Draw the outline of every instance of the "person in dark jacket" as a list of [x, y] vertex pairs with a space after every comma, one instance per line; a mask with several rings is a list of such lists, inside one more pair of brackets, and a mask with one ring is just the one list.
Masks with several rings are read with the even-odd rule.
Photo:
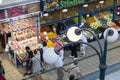
[[72, 44], [70, 45], [71, 53], [70, 57], [74, 57], [74, 60], [76, 60], [78, 56], [77, 53], [77, 44]]
[[32, 61], [33, 53], [30, 48], [31, 47], [27, 46], [25, 47], [26, 53], [26, 59], [25, 57], [26, 64], [26, 68], [27, 72], [23, 75], [26, 76], [24, 75], [28, 75], [32, 74]]

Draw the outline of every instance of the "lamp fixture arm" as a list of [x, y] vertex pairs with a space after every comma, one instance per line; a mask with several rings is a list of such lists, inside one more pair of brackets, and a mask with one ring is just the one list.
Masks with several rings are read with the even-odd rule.
[[103, 53], [102, 47], [98, 38], [95, 33], [94, 34], [91, 30], [84, 28], [80, 28], [81, 30], [90, 32], [95, 38], [99, 46], [100, 50], [99, 56], [102, 56], [102, 51]]
[[64, 48], [70, 46], [72, 44], [79, 44], [79, 43], [88, 45], [89, 46], [96, 51], [97, 54], [99, 58], [100, 64], [101, 64], [102, 59], [101, 61], [102, 57], [101, 59], [102, 55], [101, 57], [99, 52], [95, 47], [88, 43], [80, 41], [77, 42], [69, 42], [69, 43], [64, 45], [60, 48], [58, 49], [54, 49], [57, 55], [58, 53], [59, 55], [59, 51]]

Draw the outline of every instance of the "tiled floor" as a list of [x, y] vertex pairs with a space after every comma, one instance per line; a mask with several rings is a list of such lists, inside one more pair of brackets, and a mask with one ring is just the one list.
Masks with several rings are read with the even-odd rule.
[[[85, 56], [81, 56], [78, 52], [79, 56], [79, 60], [80, 58], [79, 64], [81, 72], [82, 75], [84, 76], [96, 71], [100, 69], [98, 67], [99, 63], [98, 56], [96, 54], [94, 50], [89, 47], [87, 47], [86, 54]], [[0, 54], [1, 59], [2, 57], [4, 67], [5, 67], [6, 74], [5, 75], [7, 80], [20, 80], [24, 77], [22, 76], [25, 71], [25, 69], [24, 68], [20, 66], [17, 69], [14, 65], [8, 58], [8, 55], [4, 53], [5, 54]], [[120, 52], [119, 54], [120, 49], [120, 42], [118, 40], [117, 42], [109, 44], [108, 46], [108, 50], [107, 65], [110, 66], [112, 65], [120, 62]], [[56, 80], [56, 70], [54, 69], [51, 71], [47, 72], [43, 74], [42, 75], [43, 79], [46, 80]], [[67, 65], [73, 61], [74, 60], [68, 57], [70, 52], [71, 51], [69, 51], [65, 53], [65, 66], [63, 66], [67, 69], [69, 65]], [[112, 78], [114, 79], [108, 79], [109, 75], [108, 77], [106, 76], [107, 79], [105, 80], [119, 80], [117, 79], [116, 78], [115, 74]], [[91, 42], [93, 43], [89, 43], [91, 44], [97, 48], [98, 48], [97, 43], [95, 42]], [[67, 80], [68, 76], [67, 72], [66, 74], [65, 72], [65, 79], [63, 80]], [[30, 79], [26, 79], [29, 80], [33, 80], [33, 78], [28, 78]], [[103, 44], [103, 40], [101, 40], [101, 44]], [[114, 48], [115, 47], [117, 48], [113, 49], [111, 48]], [[52, 64], [52, 68], [54, 68], [53, 66]], [[110, 76], [113, 74], [109, 74]], [[115, 46], [119, 46], [119, 47], [117, 47]], [[120, 72], [119, 70], [118, 74]]]
[[[120, 76], [119, 76], [120, 74], [120, 70], [116, 71], [107, 75], [106, 74], [105, 80], [120, 80]], [[100, 80], [98, 79], [97, 79], [95, 80]]]

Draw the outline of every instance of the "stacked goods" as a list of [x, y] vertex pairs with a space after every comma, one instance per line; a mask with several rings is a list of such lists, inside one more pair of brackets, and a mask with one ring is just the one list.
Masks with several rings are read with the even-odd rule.
[[97, 29], [97, 28], [102, 26], [101, 22], [94, 16], [95, 17], [89, 18], [94, 20], [90, 20], [90, 25], [93, 29]]
[[11, 47], [16, 53], [19, 60], [22, 60], [22, 57], [26, 55], [25, 52], [25, 47], [28, 46], [32, 49], [30, 50], [35, 50], [36, 47], [34, 47], [38, 44], [37, 41], [37, 37], [34, 35], [37, 34], [33, 31], [31, 30], [33, 29], [26, 29], [24, 30], [23, 30], [15, 32], [12, 33], [12, 39], [14, 39], [8, 42], [10, 43], [8, 43]]
[[106, 19], [108, 21], [112, 21], [113, 14], [111, 13], [106, 15], [105, 14], [104, 19]]
[[96, 22], [95, 18], [93, 17], [89, 17], [85, 20], [90, 24]]
[[12, 7], [14, 8], [9, 8], [8, 11], [8, 16], [11, 17], [15, 17], [20, 15], [20, 13], [21, 7]]
[[9, 8], [7, 9], [8, 15], [8, 17], [15, 17], [20, 15], [27, 14], [27, 7], [25, 6], [19, 6], [15, 7]]
[[109, 12], [102, 12], [98, 14], [97, 17], [100, 18], [104, 18], [104, 16], [110, 14]]
[[107, 25], [116, 29], [119, 29], [120, 27], [115, 24], [117, 23], [111, 22], [107, 22]]
[[40, 27], [40, 32], [45, 32], [45, 31], [49, 32], [51, 30], [49, 26], [43, 26], [45, 27]]
[[117, 26], [119, 26], [120, 28], [120, 18], [118, 18], [115, 22]]
[[55, 33], [51, 32], [50, 32], [45, 36], [48, 36], [48, 38], [56, 38], [57, 36]]
[[25, 28], [32, 27], [35, 25], [35, 21], [34, 18], [28, 18], [21, 20], [22, 21], [16, 20], [16, 21], [11, 19], [9, 22], [2, 23], [1, 28], [1, 32], [0, 33], [8, 33], [14, 31], [20, 30]]
[[102, 12], [97, 15], [97, 16], [100, 20], [102, 18], [108, 21], [111, 21], [113, 16], [113, 14], [109, 12]]
[[[75, 18], [73, 19], [75, 23], [78, 23], [78, 18]], [[86, 22], [85, 18], [82, 16], [82, 20], [80, 21], [85, 22]]]

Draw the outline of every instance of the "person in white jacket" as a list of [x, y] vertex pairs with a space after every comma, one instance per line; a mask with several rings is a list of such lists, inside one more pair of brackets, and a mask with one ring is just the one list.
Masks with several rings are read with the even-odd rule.
[[[86, 51], [85, 53], [85, 50], [87, 46], [86, 44], [82, 44], [80, 47], [80, 53], [83, 55], [85, 55]], [[82, 35], [81, 40], [84, 42], [88, 43], [87, 38], [87, 34], [83, 31], [82, 30]]]

